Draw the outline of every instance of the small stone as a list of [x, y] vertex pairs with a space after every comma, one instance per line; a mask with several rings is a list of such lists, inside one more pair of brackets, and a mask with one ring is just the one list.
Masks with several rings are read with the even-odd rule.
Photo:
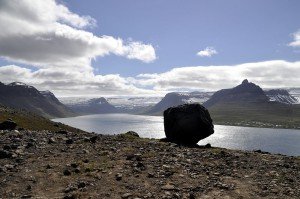
[[170, 184], [165, 184], [167, 185], [162, 186], [162, 190], [168, 190], [166, 191], [176, 190], [175, 186]]
[[56, 140], [52, 137], [48, 139], [48, 144], [52, 144], [56, 142]]
[[132, 196], [132, 194], [130, 193], [126, 193], [122, 195], [121, 198], [126, 199]]
[[66, 135], [67, 133], [68, 135], [68, 131], [62, 130], [60, 130], [55, 133], [60, 134]]
[[71, 167], [76, 168], [78, 167], [78, 164], [76, 163], [71, 163]]
[[155, 176], [154, 173], [149, 172], [148, 174], [148, 178], [153, 178]]
[[122, 174], [118, 173], [115, 175], [116, 180], [118, 181], [122, 180]]
[[70, 184], [71, 185], [68, 185], [64, 191], [65, 193], [69, 193], [73, 191], [77, 190], [77, 188]]
[[0, 130], [14, 130], [16, 128], [17, 124], [13, 121], [10, 119], [9, 119], [1, 123], [0, 124]]
[[33, 198], [32, 197], [31, 195], [24, 195], [20, 197], [22, 198], [21, 199]]
[[27, 185], [26, 190], [31, 190], [32, 189], [31, 185]]
[[67, 169], [66, 168], [63, 172], [64, 175], [66, 176], [70, 176], [71, 174], [71, 172]]
[[78, 173], [82, 172], [81, 171], [79, 167], [75, 169], [74, 172], [78, 174]]
[[11, 158], [12, 157], [12, 153], [8, 151], [4, 150], [0, 150], [0, 159]]
[[78, 188], [82, 188], [86, 187], [86, 183], [82, 181], [83, 182], [79, 182], [78, 184]]
[[94, 136], [89, 139], [91, 141], [89, 142], [95, 143], [96, 143], [96, 142], [98, 138], [98, 136]]
[[69, 138], [71, 139], [68, 139], [66, 140], [66, 144], [73, 144], [74, 140], [73, 142], [73, 139]]

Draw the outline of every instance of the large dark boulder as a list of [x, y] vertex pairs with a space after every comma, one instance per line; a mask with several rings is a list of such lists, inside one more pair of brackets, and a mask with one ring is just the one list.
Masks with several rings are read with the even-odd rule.
[[165, 133], [168, 141], [174, 142], [178, 144], [193, 145], [197, 144], [200, 140], [205, 138], [209, 136], [214, 133], [214, 127], [209, 113], [206, 108], [199, 104], [186, 104], [175, 107], [171, 107], [164, 111], [164, 123]]
[[17, 124], [13, 121], [9, 119], [10, 120], [3, 121], [5, 122], [0, 123], [0, 130], [14, 130], [17, 126]]

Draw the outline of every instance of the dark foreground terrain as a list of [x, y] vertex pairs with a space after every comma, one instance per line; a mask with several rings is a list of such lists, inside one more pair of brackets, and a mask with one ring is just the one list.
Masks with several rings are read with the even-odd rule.
[[132, 135], [125, 134], [116, 136], [107, 136], [81, 132], [76, 133], [61, 131], [55, 133], [47, 131], [0, 131], [0, 197], [5, 198], [219, 198], [300, 198], [300, 157], [291, 157], [264, 153], [260, 151], [249, 152], [209, 147], [188, 148], [165, 142], [154, 140], [138, 138]]

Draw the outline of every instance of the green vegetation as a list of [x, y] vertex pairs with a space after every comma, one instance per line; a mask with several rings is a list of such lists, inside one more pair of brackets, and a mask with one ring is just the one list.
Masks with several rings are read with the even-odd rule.
[[275, 102], [257, 104], [259, 103], [223, 103], [215, 105], [208, 109], [215, 124], [243, 126], [267, 127], [272, 128], [289, 128], [300, 129], [300, 105], [291, 105], [283, 104]]
[[2, 122], [10, 118], [18, 124], [17, 128], [21, 128], [31, 130], [47, 130], [52, 131], [65, 130], [75, 132], [81, 132], [83, 131], [63, 124], [61, 123], [52, 122], [52, 121], [48, 119], [33, 113], [26, 111], [22, 109], [14, 109], [0, 105], [0, 122]]

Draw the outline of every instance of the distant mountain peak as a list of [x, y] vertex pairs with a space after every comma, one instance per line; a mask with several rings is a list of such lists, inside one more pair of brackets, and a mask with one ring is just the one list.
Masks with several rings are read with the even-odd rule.
[[249, 83], [248, 79], [244, 79], [242, 82], [242, 84], [248, 84]]
[[49, 118], [56, 117], [62, 117], [71, 116], [75, 114], [62, 104], [58, 100], [53, 93], [49, 92], [40, 92], [34, 87], [21, 82], [13, 82], [9, 84], [0, 84], [0, 104], [10, 107], [15, 108], [19, 108], [27, 110], [27, 111], [31, 111]]
[[218, 91], [206, 102], [203, 104], [207, 107], [209, 107], [215, 104], [224, 103], [236, 103], [240, 102], [245, 103], [268, 102], [269, 100], [262, 88], [255, 84], [250, 82], [246, 79], [242, 81], [242, 84], [230, 89], [223, 89]]
[[35, 87], [26, 84], [22, 82], [13, 82], [7, 85], [10, 86], [19, 86], [29, 88], [33, 88]]

